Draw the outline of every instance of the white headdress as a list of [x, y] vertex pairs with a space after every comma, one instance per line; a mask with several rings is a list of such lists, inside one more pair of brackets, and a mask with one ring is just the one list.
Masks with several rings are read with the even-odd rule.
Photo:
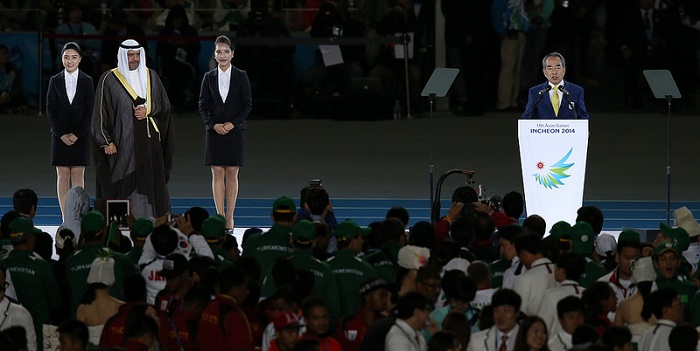
[[[143, 98], [146, 98], [147, 90], [147, 78], [148, 70], [146, 66], [146, 59], [145, 50], [136, 40], [128, 39], [121, 43], [118, 52], [118, 70], [129, 82], [136, 91], [140, 91], [144, 94]], [[130, 76], [129, 72], [130, 72], [128, 61], [128, 50], [139, 50], [140, 54], [140, 63], [137, 70], [140, 81], [140, 87], [134, 87], [135, 82], [131, 82], [129, 78]], [[151, 103], [148, 100], [147, 103]]]
[[100, 283], [104, 284], [108, 286], [112, 286], [115, 281], [115, 275], [114, 268], [115, 262], [112, 257], [96, 257], [92, 263], [91, 269], [88, 276], [87, 281], [88, 284], [96, 283]]

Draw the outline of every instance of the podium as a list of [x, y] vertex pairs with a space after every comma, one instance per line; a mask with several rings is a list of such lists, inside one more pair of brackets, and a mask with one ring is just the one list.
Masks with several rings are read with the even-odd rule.
[[518, 121], [522, 177], [527, 215], [537, 214], [545, 219], [548, 232], [554, 223], [562, 220], [572, 224], [576, 221], [577, 211], [583, 204], [583, 197], [589, 133], [588, 128], [588, 120], [542, 120], [524, 119]]

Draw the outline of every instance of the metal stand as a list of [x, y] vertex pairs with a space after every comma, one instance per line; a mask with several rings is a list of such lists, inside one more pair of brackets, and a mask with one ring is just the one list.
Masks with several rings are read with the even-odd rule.
[[433, 206], [435, 196], [433, 191], [434, 173], [433, 150], [433, 114], [435, 101], [435, 97], [443, 97], [446, 95], [459, 72], [459, 69], [451, 68], [436, 68], [430, 78], [420, 95], [429, 97], [430, 108], [429, 133], [428, 137], [429, 141], [429, 183], [431, 209]]
[[407, 119], [411, 119], [411, 108], [410, 89], [409, 74], [408, 63], [409, 57], [408, 45], [410, 41], [410, 37], [407, 33], [403, 33], [402, 38], [403, 45], [404, 65], [405, 87], [407, 105], [406, 103]]
[[672, 99], [682, 98], [680, 92], [669, 70], [645, 70], [643, 73], [656, 99], [663, 99], [667, 101], [667, 116], [668, 120], [667, 135], [668, 144], [667, 149], [667, 155], [666, 176], [667, 180], [666, 195], [666, 224], [670, 226], [671, 206], [671, 107]]

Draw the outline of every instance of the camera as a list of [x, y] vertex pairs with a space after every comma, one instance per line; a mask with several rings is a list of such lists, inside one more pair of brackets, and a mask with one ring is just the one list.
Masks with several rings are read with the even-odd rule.
[[264, 24], [265, 20], [265, 14], [263, 10], [259, 9], [255, 9], [251, 14], [252, 21], [254, 25], [259, 26]]
[[495, 195], [486, 200], [481, 200], [481, 202], [489, 206], [492, 210], [496, 212], [500, 212], [502, 204], [502, 199], [499, 195]]
[[170, 214], [168, 216], [168, 223], [172, 226], [176, 227], [178, 221], [181, 216], [184, 216], [181, 214], [176, 215]]

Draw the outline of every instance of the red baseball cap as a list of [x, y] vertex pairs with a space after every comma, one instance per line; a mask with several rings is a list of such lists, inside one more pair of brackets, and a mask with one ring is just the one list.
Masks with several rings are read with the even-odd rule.
[[290, 310], [285, 310], [273, 317], [273, 323], [275, 330], [278, 330], [288, 328], [297, 328], [301, 326], [299, 318], [295, 313]]

